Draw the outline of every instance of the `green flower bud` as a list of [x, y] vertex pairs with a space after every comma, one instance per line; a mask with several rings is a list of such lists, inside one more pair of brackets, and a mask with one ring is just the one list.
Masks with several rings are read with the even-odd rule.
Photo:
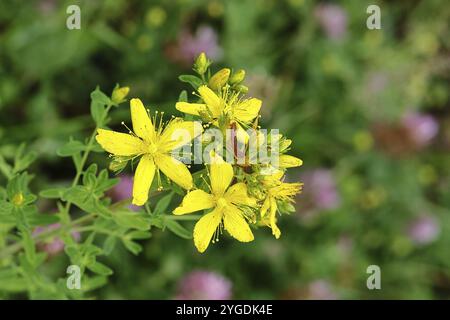
[[196, 59], [194, 65], [194, 71], [201, 75], [205, 74], [207, 70], [211, 63], [211, 61], [209, 60], [204, 52], [203, 52], [199, 54], [199, 55]]
[[236, 90], [244, 94], [246, 94], [248, 92], [249, 88], [247, 86], [241, 85], [237, 85], [236, 88]]
[[12, 203], [16, 206], [20, 206], [22, 205], [24, 201], [24, 197], [22, 193], [20, 192], [14, 195], [12, 199]]
[[244, 69], [239, 69], [231, 76], [229, 80], [230, 84], [237, 84], [241, 83], [244, 79], [246, 74]]
[[130, 88], [128, 87], [122, 87], [116, 86], [116, 87], [113, 91], [111, 98], [111, 99], [115, 104], [119, 104], [125, 101], [125, 99], [128, 94], [130, 90]]
[[212, 76], [209, 81], [209, 86], [212, 90], [217, 91], [219, 91], [228, 81], [230, 74], [231, 70], [227, 68], [223, 68]]
[[128, 160], [127, 158], [119, 157], [114, 157], [109, 166], [109, 169], [114, 172], [121, 172], [126, 166], [128, 162]]

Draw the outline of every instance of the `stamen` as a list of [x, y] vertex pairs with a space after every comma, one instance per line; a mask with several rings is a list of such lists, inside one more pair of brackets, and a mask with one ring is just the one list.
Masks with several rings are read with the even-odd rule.
[[200, 177], [204, 182], [207, 186], [210, 192], [211, 193], [212, 193], [212, 189], [208, 182], [207, 181], [204, 177], [202, 173], [200, 176]]

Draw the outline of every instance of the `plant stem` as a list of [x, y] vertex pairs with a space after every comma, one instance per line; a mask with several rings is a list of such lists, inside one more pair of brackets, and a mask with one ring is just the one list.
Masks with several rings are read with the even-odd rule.
[[[53, 237], [58, 235], [62, 230], [64, 231], [72, 229], [75, 226], [82, 223], [92, 219], [95, 217], [95, 214], [89, 214], [72, 221], [70, 224], [57, 229], [44, 231], [41, 233], [34, 236], [33, 237], [34, 240], [39, 241], [46, 240]], [[0, 260], [20, 250], [23, 246], [22, 242], [17, 242], [11, 245], [10, 245], [1, 252], [0, 253]]]
[[[62, 227], [55, 230], [51, 230], [45, 231], [38, 235], [32, 238], [36, 240], [45, 240], [61, 233], [65, 233], [67, 239], [71, 239], [73, 240], [70, 233], [70, 229], [75, 225], [86, 221], [91, 219], [95, 217], [95, 214], [91, 213], [71, 222], [70, 214], [69, 214], [72, 203], [68, 200], [65, 206], [61, 213], [61, 221]], [[99, 127], [97, 124], [90, 137], [87, 145], [82, 157], [80, 164], [76, 169], [76, 174], [73, 181], [71, 186], [73, 187], [78, 184], [82, 174], [90, 152], [94, 144], [96, 133]], [[0, 254], [0, 260], [18, 251], [23, 247], [22, 242], [17, 242], [5, 248]], [[105, 112], [105, 117], [107, 116], [112, 105], [107, 105]]]
[[[91, 135], [89, 139], [88, 143], [84, 152], [79, 166], [76, 166], [76, 171], [77, 171], [71, 186], [74, 187], [77, 185], [80, 179], [83, 172], [84, 167], [86, 163], [90, 152], [94, 144], [96, 134], [99, 127], [97, 124]], [[68, 225], [71, 221], [70, 214], [70, 210], [72, 203], [68, 200], [61, 215], [63, 225]], [[108, 114], [110, 109], [111, 109], [112, 105], [108, 104], [106, 108], [105, 113], [105, 118]], [[68, 235], [67, 239], [72, 239], [70, 235]]]

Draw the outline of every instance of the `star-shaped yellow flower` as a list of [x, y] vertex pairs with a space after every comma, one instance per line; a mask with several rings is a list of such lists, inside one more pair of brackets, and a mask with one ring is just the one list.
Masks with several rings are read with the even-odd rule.
[[[202, 132], [200, 123], [189, 121], [184, 121], [180, 118], [175, 118], [169, 121], [163, 130], [162, 120], [156, 129], [140, 99], [132, 99], [130, 103], [131, 115], [134, 133], [130, 131], [130, 134], [115, 132], [110, 130], [98, 129], [97, 141], [106, 151], [117, 156], [129, 156], [134, 157], [141, 156], [140, 160], [135, 173], [133, 185], [133, 204], [141, 206], [147, 201], [149, 192], [155, 173], [160, 170], [170, 179], [185, 189], [190, 190], [193, 186], [193, 179], [188, 169], [183, 163], [172, 157], [172, 151], [188, 143]], [[178, 137], [174, 141], [174, 132]]]
[[180, 102], [176, 103], [176, 109], [184, 113], [201, 116], [207, 115], [215, 126], [219, 126], [219, 119], [224, 118], [228, 119], [227, 128], [234, 124], [236, 125], [237, 136], [246, 141], [248, 140], [248, 135], [242, 127], [248, 125], [258, 116], [262, 103], [259, 99], [253, 98], [241, 100], [239, 94], [236, 93], [230, 94], [225, 90], [220, 97], [213, 91], [205, 85], [203, 85], [198, 88], [198, 92], [204, 103], [194, 103]]
[[267, 191], [267, 195], [261, 208], [261, 217], [264, 222], [272, 229], [272, 234], [278, 239], [282, 233], [276, 224], [277, 220], [276, 215], [278, 208], [277, 204], [277, 200], [287, 201], [290, 202], [294, 202], [293, 198], [296, 194], [300, 192], [303, 184], [301, 183], [287, 183], [280, 181], [284, 174], [281, 170], [272, 175], [264, 177], [262, 182]]
[[236, 239], [242, 242], [251, 242], [254, 238], [252, 232], [245, 218], [243, 213], [239, 207], [240, 205], [255, 206], [256, 200], [248, 196], [246, 184], [242, 183], [237, 183], [231, 186], [230, 185], [233, 179], [233, 169], [231, 165], [224, 162], [220, 156], [213, 156], [210, 171], [211, 193], [209, 194], [200, 189], [189, 192], [184, 198], [180, 206], [172, 212], [176, 215], [181, 215], [212, 208], [214, 209], [203, 216], [196, 224], [194, 230], [194, 242], [199, 252], [204, 252], [207, 248], [214, 235], [213, 243], [217, 238], [222, 226]]

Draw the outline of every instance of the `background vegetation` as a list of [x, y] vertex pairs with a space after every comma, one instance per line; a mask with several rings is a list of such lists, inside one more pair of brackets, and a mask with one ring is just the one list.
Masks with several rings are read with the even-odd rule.
[[[224, 237], [204, 254], [197, 253], [191, 240], [185, 240], [166, 230], [151, 227], [151, 238], [137, 241], [142, 247], [140, 254], [134, 255], [120, 242], [98, 260], [114, 272], [107, 278], [103, 278], [83, 297], [110, 298], [164, 299], [179, 296], [180, 281], [194, 270], [212, 271], [227, 279], [231, 298], [245, 299], [316, 298], [373, 299], [384, 298], [417, 299], [450, 298], [450, 165], [449, 35], [450, 8], [445, 0], [415, 1], [346, 1], [332, 2], [305, 0], [273, 1], [235, 0], [227, 1], [210, 0], [142, 1], [109, 0], [69, 1], [43, 0], [23, 1], [0, 2], [0, 180], [2, 199], [7, 199], [8, 165], [16, 161], [16, 174], [26, 168], [34, 177], [28, 186], [33, 194], [57, 186], [69, 186], [76, 172], [69, 157], [59, 157], [56, 152], [71, 138], [83, 140], [90, 135], [95, 125], [90, 116], [90, 95], [97, 85], [108, 95], [118, 82], [131, 88], [130, 95], [171, 114], [177, 114], [174, 105], [181, 90], [190, 89], [177, 79], [178, 75], [188, 73], [195, 55], [204, 50], [216, 62], [215, 67], [246, 68], [250, 94], [263, 100], [263, 127], [278, 128], [293, 140], [292, 153], [304, 160], [304, 165], [292, 173], [289, 180], [305, 182], [304, 193], [297, 198], [297, 212], [280, 220], [281, 238], [276, 241], [267, 228], [255, 232], [256, 242], [242, 244]], [[0, 257], [0, 298], [77, 297], [39, 285], [53, 283], [66, 277], [68, 256], [62, 252], [45, 256], [28, 272], [40, 280], [24, 282], [11, 276], [11, 266], [19, 262], [9, 257]], [[367, 30], [367, 5], [375, 3], [381, 7], [382, 30]], [[67, 30], [66, 25], [66, 7], [77, 3], [81, 9], [81, 30]], [[374, 264], [381, 267], [382, 290], [368, 290], [366, 267]], [[17, 240], [6, 220], [0, 220], [0, 253]], [[129, 107], [125, 103], [111, 112], [111, 126], [119, 130], [121, 121], [129, 121]], [[56, 212], [56, 202], [41, 195], [36, 200], [37, 209], [43, 213]], [[108, 167], [108, 160], [104, 153], [92, 153], [86, 163], [97, 163], [100, 170]], [[207, 284], [200, 297], [215, 298]], [[108, 271], [97, 266], [97, 274], [108, 275]], [[103, 238], [96, 238], [94, 243], [103, 248]], [[192, 278], [193, 284], [213, 280]], [[182, 225], [190, 231], [193, 225], [188, 221]], [[176, 202], [167, 206], [168, 213]]]

